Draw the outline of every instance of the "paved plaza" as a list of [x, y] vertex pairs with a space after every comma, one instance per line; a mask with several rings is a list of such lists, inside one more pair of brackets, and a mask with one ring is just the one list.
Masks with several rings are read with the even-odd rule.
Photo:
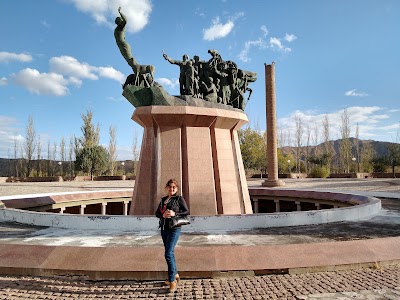
[[[21, 276], [0, 276], [0, 299], [176, 299], [390, 299], [400, 299], [400, 265], [395, 263], [386, 265], [377, 264], [370, 268], [354, 268], [350, 270], [339, 270], [328, 272], [318, 272], [298, 274], [274, 274], [259, 276], [236, 276], [207, 279], [182, 279], [175, 294], [170, 294], [161, 281], [91, 281], [84, 277], [53, 276], [49, 277]], [[271, 231], [239, 236], [235, 239], [226, 235], [224, 239], [210, 239], [203, 236], [183, 235], [180, 243], [189, 245], [193, 243], [223, 243], [235, 245], [244, 240], [244, 245], [253, 245], [258, 243], [287, 244], [309, 243], [325, 241], [336, 241], [392, 237], [398, 237], [400, 233], [400, 179], [286, 179], [285, 189], [297, 189], [345, 191], [382, 198], [383, 209], [381, 214], [368, 220], [311, 226], [302, 226], [298, 228], [276, 228]], [[0, 183], [0, 196], [44, 193], [120, 189], [133, 187], [134, 181], [110, 181], [108, 182], [65, 182], [43, 183]], [[27, 226], [0, 222], [0, 243], [23, 243], [26, 239], [40, 236], [41, 244], [62, 243], [62, 230], [58, 229], [49, 234], [49, 228], [31, 228]], [[101, 246], [114, 246], [124, 239], [117, 239], [109, 240]], [[161, 245], [159, 237], [155, 235], [147, 241], [153, 245]], [[77, 232], [74, 240], [69, 239], [69, 243], [82, 244]], [[249, 181], [249, 185], [261, 185], [261, 180]], [[43, 239], [43, 230], [47, 230], [48, 239]], [[138, 243], [139, 240], [131, 239], [130, 243]], [[89, 243], [96, 243], [95, 235]], [[97, 241], [102, 240], [99, 235]]]

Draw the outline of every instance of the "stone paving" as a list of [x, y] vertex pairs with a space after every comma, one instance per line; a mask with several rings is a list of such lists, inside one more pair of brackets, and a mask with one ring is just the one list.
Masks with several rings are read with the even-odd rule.
[[[142, 282], [128, 281], [89, 281], [84, 278], [74, 277], [54, 277], [50, 278], [29, 276], [0, 276], [0, 299], [133, 299], [304, 299], [400, 299], [400, 265], [394, 265], [383, 267], [376, 264], [374, 268], [340, 271], [300, 274], [284, 274], [249, 277], [242, 277], [207, 279], [182, 279], [176, 292], [172, 294], [168, 293], [168, 289], [159, 281], [146, 281]], [[384, 197], [400, 199], [400, 179], [370, 180], [349, 180], [287, 180], [286, 188], [295, 188], [345, 190], [354, 190], [377, 194], [382, 193]], [[134, 183], [127, 181], [114, 182], [81, 183], [29, 183], [14, 184], [6, 183], [0, 184], [0, 196], [7, 195], [88, 190], [131, 188]], [[256, 185], [259, 181], [252, 181], [250, 185]]]
[[0, 276], [0, 299], [115, 299], [355, 299], [400, 299], [400, 265], [383, 268], [379, 267], [370, 269], [289, 275], [271, 275], [251, 277], [242, 277], [213, 279], [181, 280], [175, 293], [171, 294], [161, 281], [138, 282], [132, 281], [88, 281], [80, 278], [56, 277], [51, 278], [19, 276]]

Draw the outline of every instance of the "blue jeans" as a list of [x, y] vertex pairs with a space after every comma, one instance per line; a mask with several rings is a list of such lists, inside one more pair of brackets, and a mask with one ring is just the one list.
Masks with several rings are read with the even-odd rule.
[[174, 253], [174, 249], [177, 243], [181, 233], [181, 228], [176, 228], [178, 229], [171, 229], [161, 230], [161, 234], [165, 250], [165, 259], [167, 263], [168, 269], [168, 280], [172, 283], [175, 279], [175, 275], [178, 274], [176, 264]]

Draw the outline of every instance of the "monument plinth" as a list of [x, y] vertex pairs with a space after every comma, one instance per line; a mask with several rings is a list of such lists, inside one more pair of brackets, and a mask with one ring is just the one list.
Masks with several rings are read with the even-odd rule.
[[136, 108], [132, 118], [144, 128], [140, 158], [130, 212], [131, 215], [153, 215], [161, 197], [165, 195], [165, 183], [171, 178], [177, 179], [180, 186], [181, 194], [185, 197], [192, 215], [243, 214], [252, 213], [252, 209], [238, 139], [237, 130], [249, 121], [243, 112], [216, 108], [189, 106], [143, 106]]

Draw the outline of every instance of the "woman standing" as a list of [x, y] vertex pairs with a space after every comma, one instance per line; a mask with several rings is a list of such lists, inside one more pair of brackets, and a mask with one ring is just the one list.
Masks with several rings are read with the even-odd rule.
[[161, 235], [165, 250], [165, 258], [168, 268], [168, 279], [166, 282], [170, 287], [170, 292], [176, 291], [177, 284], [180, 278], [177, 270], [174, 253], [174, 249], [181, 233], [181, 228], [171, 228], [172, 223], [171, 218], [177, 216], [185, 216], [189, 214], [189, 211], [186, 202], [182, 196], [177, 195], [178, 187], [176, 179], [170, 179], [165, 186], [168, 192], [167, 196], [162, 198], [155, 214], [160, 219], [159, 226], [161, 229]]

